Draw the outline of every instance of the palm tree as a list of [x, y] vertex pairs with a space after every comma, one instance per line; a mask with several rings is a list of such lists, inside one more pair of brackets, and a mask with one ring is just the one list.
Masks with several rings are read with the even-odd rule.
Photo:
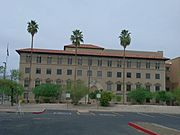
[[[29, 80], [29, 91], [31, 88], [31, 77], [32, 63], [32, 58], [33, 44], [34, 36], [38, 31], [39, 28], [37, 22], [35, 20], [31, 20], [31, 21], [26, 24], [28, 24], [27, 29], [27, 30], [31, 35], [31, 44], [30, 59], [30, 65]], [[28, 100], [28, 95], [27, 97], [27, 102]]]
[[72, 43], [75, 47], [75, 61], [74, 76], [74, 91], [76, 87], [76, 85], [75, 87], [76, 79], [76, 74], [77, 60], [77, 50], [80, 45], [81, 42], [85, 42], [83, 40], [83, 36], [82, 31], [75, 29], [77, 30], [74, 30], [72, 35], [71, 35], [70, 39]]
[[129, 30], [122, 30], [122, 31], [119, 37], [121, 46], [123, 46], [124, 50], [123, 57], [123, 105], [125, 102], [125, 50], [128, 45], [130, 45], [131, 39], [130, 34], [132, 34], [127, 31]]

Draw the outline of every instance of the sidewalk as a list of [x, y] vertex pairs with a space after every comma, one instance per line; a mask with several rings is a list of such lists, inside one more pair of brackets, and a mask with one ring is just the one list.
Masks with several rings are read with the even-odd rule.
[[[75, 105], [77, 106], [70, 104], [69, 103], [67, 108], [67, 104], [22, 104], [21, 107], [22, 111], [25, 112], [36, 112], [41, 111], [45, 109], [50, 110], [76, 110], [93, 111], [105, 111], [122, 112], [138, 112], [155, 113], [163, 113], [176, 114], [180, 114], [180, 106], [169, 106], [151, 105], [115, 105], [108, 107], [104, 107], [98, 106], [95, 104], [85, 104]], [[16, 112], [17, 110], [17, 105], [11, 106], [9, 105], [11, 104], [3, 104], [5, 105], [0, 105], [0, 112]]]

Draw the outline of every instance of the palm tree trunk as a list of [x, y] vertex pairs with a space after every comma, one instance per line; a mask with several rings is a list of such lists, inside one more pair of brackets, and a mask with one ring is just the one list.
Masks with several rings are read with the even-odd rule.
[[123, 59], [123, 104], [125, 104], [125, 48], [124, 46]]
[[[75, 61], [74, 74], [74, 96], [76, 91], [76, 75], [77, 61], [77, 45], [75, 45]], [[74, 101], [76, 101], [76, 96], [75, 96], [74, 97]], [[76, 103], [75, 102], [75, 104], [76, 104]]]
[[30, 92], [32, 87], [31, 86], [32, 78], [31, 73], [32, 75], [32, 61], [33, 51], [32, 53], [33, 49], [33, 36], [34, 38], [33, 34], [31, 40], [31, 45], [30, 58], [30, 66], [29, 79], [29, 87], [27, 93], [27, 102], [29, 102], [29, 92]]

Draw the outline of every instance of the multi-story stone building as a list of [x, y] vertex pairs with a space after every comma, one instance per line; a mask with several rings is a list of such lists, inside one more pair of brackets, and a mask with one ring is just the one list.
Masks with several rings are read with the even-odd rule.
[[[93, 89], [101, 89], [105, 90], [112, 91], [117, 94], [122, 94], [123, 72], [123, 50], [117, 50], [105, 49], [101, 47], [89, 44], [83, 44], [78, 48], [77, 63], [77, 79], [82, 80]], [[130, 91], [137, 88], [141, 86], [153, 91], [165, 90], [165, 61], [168, 59], [163, 56], [163, 51], [154, 52], [134, 51], [126, 51], [125, 74], [125, 89], [126, 94]], [[36, 49], [33, 49], [32, 68], [32, 80], [31, 87], [34, 87], [42, 83], [49, 83], [66, 84], [70, 80], [74, 80], [75, 56], [75, 45], [65, 45], [63, 50]], [[28, 90], [29, 83], [30, 59], [30, 53], [31, 49], [27, 48], [17, 50], [20, 56], [20, 70], [24, 75], [20, 82], [25, 88], [25, 90]], [[28, 96], [26, 91], [25, 95]], [[126, 102], [128, 99], [126, 96]]]
[[166, 89], [167, 91], [177, 89], [175, 88], [180, 88], [180, 57], [179, 57], [166, 61]]

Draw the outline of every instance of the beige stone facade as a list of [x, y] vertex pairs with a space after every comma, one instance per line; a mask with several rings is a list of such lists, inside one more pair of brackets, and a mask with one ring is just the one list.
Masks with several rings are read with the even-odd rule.
[[[83, 80], [87, 85], [89, 84], [91, 88], [96, 89], [100, 89], [112, 91], [117, 94], [122, 94], [123, 84], [123, 51], [119, 50], [114, 50], [106, 49], [93, 45], [83, 45], [78, 49], [77, 64], [77, 79]], [[131, 90], [135, 89], [140, 86], [145, 87], [153, 91], [165, 90], [165, 61], [168, 59], [163, 57], [163, 52], [153, 52], [131, 51], [126, 51], [126, 60], [125, 67], [126, 67], [125, 74], [125, 86], [126, 94]], [[75, 54], [75, 49], [73, 45], [66, 45], [63, 50], [33, 49], [32, 80], [31, 87], [35, 87], [41, 83], [58, 83], [66, 84], [67, 80], [74, 80]], [[19, 82], [25, 87], [26, 91], [28, 88], [29, 66], [30, 67], [29, 61], [30, 57], [30, 49], [21, 49], [17, 50], [20, 56], [20, 70], [23, 74], [23, 78]], [[128, 100], [126, 96], [126, 101]]]

